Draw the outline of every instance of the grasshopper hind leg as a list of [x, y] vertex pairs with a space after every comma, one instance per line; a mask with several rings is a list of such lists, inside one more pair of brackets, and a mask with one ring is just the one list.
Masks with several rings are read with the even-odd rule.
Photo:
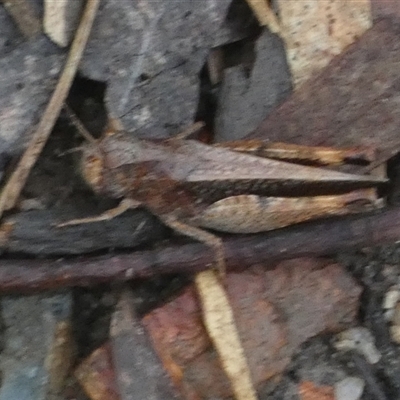
[[205, 231], [200, 228], [195, 227], [179, 220], [173, 216], [163, 216], [161, 219], [164, 224], [180, 234], [190, 237], [211, 247], [215, 252], [216, 268], [222, 277], [226, 274], [225, 254], [222, 240], [215, 235], [209, 232]]

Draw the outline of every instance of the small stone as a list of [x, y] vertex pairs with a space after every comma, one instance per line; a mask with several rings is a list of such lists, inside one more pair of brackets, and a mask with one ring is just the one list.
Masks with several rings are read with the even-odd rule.
[[400, 293], [399, 289], [397, 285], [393, 285], [386, 293], [384, 297], [382, 307], [384, 310], [384, 316], [386, 321], [392, 321], [395, 311], [396, 304], [398, 301], [400, 297]]
[[45, 210], [46, 208], [45, 203], [44, 205], [40, 198], [32, 198], [28, 199], [23, 199], [21, 200], [19, 205], [19, 209], [23, 211], [38, 210]]
[[400, 292], [398, 287], [394, 285], [395, 286], [390, 287], [388, 291], [386, 293], [384, 297], [383, 303], [383, 307], [385, 310], [392, 309], [393, 309], [400, 298]]
[[391, 325], [389, 329], [391, 336], [392, 339], [395, 343], [400, 344], [400, 326], [396, 325], [393, 325], [392, 327]]
[[337, 335], [337, 342], [334, 343], [336, 349], [341, 351], [354, 350], [358, 352], [363, 355], [370, 364], [375, 364], [380, 360], [381, 356], [375, 345], [373, 337], [369, 330], [363, 327], [357, 327], [346, 330], [342, 332]]
[[400, 302], [397, 302], [393, 310], [393, 314], [391, 320], [391, 321], [393, 325], [400, 326]]
[[359, 400], [362, 394], [364, 389], [365, 383], [361, 378], [355, 377], [348, 377], [335, 384], [334, 388], [335, 396], [335, 400]]

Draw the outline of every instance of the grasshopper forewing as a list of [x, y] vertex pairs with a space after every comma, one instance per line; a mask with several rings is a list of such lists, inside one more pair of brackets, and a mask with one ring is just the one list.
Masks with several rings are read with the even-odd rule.
[[[294, 222], [327, 214], [342, 214], [346, 202], [351, 201], [353, 197], [344, 193], [357, 189], [376, 186], [386, 180], [370, 176], [356, 175], [269, 159], [220, 147], [207, 145], [193, 140], [143, 140], [123, 131], [103, 137], [96, 146], [89, 144], [84, 151], [81, 164], [83, 176], [95, 191], [116, 198], [128, 199], [129, 206], [143, 205], [170, 227], [181, 233], [206, 243], [216, 250], [217, 265], [222, 269], [224, 265], [222, 241], [216, 236], [201, 227], [231, 232], [246, 233], [272, 229], [290, 224], [290, 220], [282, 222], [282, 215], [295, 208]], [[281, 196], [297, 196], [323, 195], [318, 201], [316, 197], [307, 197], [299, 202], [295, 199], [286, 199]], [[127, 201], [108, 216], [112, 217], [127, 208]], [[61, 225], [68, 225], [89, 221], [88, 219], [71, 221]], [[103, 214], [99, 219], [109, 218]]]

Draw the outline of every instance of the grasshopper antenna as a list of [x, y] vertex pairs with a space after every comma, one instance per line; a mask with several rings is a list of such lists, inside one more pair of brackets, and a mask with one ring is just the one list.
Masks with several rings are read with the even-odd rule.
[[97, 147], [98, 147], [97, 141], [89, 132], [85, 127], [71, 108], [70, 108], [65, 102], [64, 107], [71, 121], [77, 129], [80, 134], [90, 143]]
[[187, 139], [200, 131], [205, 127], [205, 123], [201, 121], [194, 123], [182, 132], [181, 132], [174, 136], [168, 139], [168, 140], [172, 141], [177, 140], [182, 140]]

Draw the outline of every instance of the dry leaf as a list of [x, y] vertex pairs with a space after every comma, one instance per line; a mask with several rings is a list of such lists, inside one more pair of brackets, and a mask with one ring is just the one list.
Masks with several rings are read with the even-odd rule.
[[368, 29], [372, 26], [372, 20], [370, 6], [370, 0], [349, 1], [345, 0], [318, 1], [312, 0], [292, 1], [278, 0], [278, 6], [282, 29], [282, 36], [286, 44], [287, 56], [292, 73], [294, 85], [297, 87], [302, 83], [312, 77], [314, 73], [327, 65], [334, 56], [340, 54], [342, 50], [352, 43]]
[[358, 146], [372, 147], [377, 149], [377, 160], [381, 163], [398, 152], [400, 141], [398, 130], [400, 115], [397, 111], [400, 98], [398, 87], [398, 66], [400, 61], [399, 40], [400, 29], [398, 24], [387, 19], [376, 24], [318, 75], [293, 93], [291, 97], [269, 115], [255, 132], [251, 133], [252, 138], [267, 138], [271, 141], [281, 141], [306, 145], [333, 146], [337, 147]]
[[277, 18], [273, 10], [272, 10], [268, 0], [247, 0], [247, 2], [252, 9], [258, 20], [260, 24], [264, 26], [268, 26], [271, 32], [275, 33], [279, 33], [281, 29]]
[[198, 292], [202, 305], [204, 323], [211, 339], [219, 355], [222, 366], [230, 381], [237, 400], [247, 400], [258, 399], [252, 382], [251, 375], [240, 339], [239, 335], [236, 328], [233, 313], [229, 301], [224, 288], [214, 271], [210, 270], [197, 274], [195, 280]]
[[54, 342], [52, 350], [48, 355], [46, 359], [46, 368], [51, 372], [49, 382], [49, 388], [52, 393], [56, 393], [60, 392], [70, 371], [71, 367], [75, 361], [76, 351], [76, 346], [73, 337], [71, 322], [63, 320], [58, 322], [55, 328]]
[[[353, 279], [339, 265], [329, 264], [325, 261], [312, 259], [297, 259], [282, 263], [273, 270], [267, 271], [263, 269], [228, 274], [225, 283], [225, 289], [235, 317], [236, 328], [239, 333], [253, 381], [257, 388], [268, 379], [279, 376], [289, 363], [292, 355], [302, 343], [321, 332], [335, 332], [351, 326], [357, 315], [361, 290]], [[145, 316], [142, 321], [168, 373], [184, 395], [189, 391], [196, 394], [198, 399], [217, 398], [227, 398], [233, 394], [210, 339], [209, 335], [204, 328], [198, 297], [193, 286], [186, 289], [183, 294]]]

